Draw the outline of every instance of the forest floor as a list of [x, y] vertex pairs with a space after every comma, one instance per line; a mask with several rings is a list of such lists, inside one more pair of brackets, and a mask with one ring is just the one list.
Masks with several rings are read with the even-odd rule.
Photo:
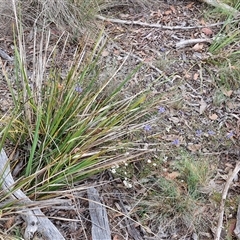
[[[210, 46], [209, 39], [217, 35], [222, 27], [222, 20], [214, 9], [202, 3], [194, 1], [174, 1], [170, 0], [153, 9], [136, 9], [120, 6], [104, 10], [101, 15], [110, 19], [97, 19], [98, 25], [105, 27], [102, 41], [105, 46], [99, 62], [102, 68], [101, 78], [109, 77], [121, 66], [113, 82], [120, 82], [140, 64], [140, 68], [126, 87], [125, 95], [137, 94], [141, 89], [150, 88], [153, 93], [164, 95], [157, 111], [159, 116], [149, 117], [152, 124], [146, 125], [139, 140], [139, 147], [152, 149], [144, 160], [135, 161], [127, 166], [117, 166], [86, 181], [86, 185], [96, 184], [102, 201], [106, 205], [113, 240], [127, 239], [131, 240], [152, 239], [213, 239], [218, 224], [219, 212], [223, 189], [227, 179], [240, 157], [240, 80], [231, 72], [240, 66], [215, 64], [226, 61], [226, 57], [223, 53], [214, 55], [209, 50]], [[43, 212], [49, 216], [67, 239], [91, 239], [90, 222], [86, 192], [77, 191], [71, 194], [77, 204], [60, 209], [52, 207]], [[235, 239], [233, 231], [235, 227], [239, 198], [239, 179], [235, 178], [229, 190], [225, 206], [222, 239]], [[6, 113], [11, 104], [11, 98], [4, 77], [0, 81], [0, 111]], [[74, 44], [69, 43], [59, 65], [63, 69], [71, 64], [71, 57], [75, 48]], [[10, 229], [12, 233], [24, 223], [19, 219], [10, 219], [1, 225], [3, 233]], [[0, 39], [0, 47], [13, 56], [12, 44], [14, 40], [6, 37]], [[204, 39], [204, 41], [184, 46], [178, 47], [179, 41], [191, 39]], [[31, 29], [25, 33], [29, 39], [27, 43], [27, 56], [32, 54]], [[6, 64], [6, 68], [11, 72], [12, 64]], [[239, 49], [240, 42], [230, 50]], [[50, 39], [54, 42], [60, 34], [56, 34], [56, 39]], [[139, 21], [135, 24], [129, 24], [134, 21]], [[149, 24], [144, 26], [140, 22]]]

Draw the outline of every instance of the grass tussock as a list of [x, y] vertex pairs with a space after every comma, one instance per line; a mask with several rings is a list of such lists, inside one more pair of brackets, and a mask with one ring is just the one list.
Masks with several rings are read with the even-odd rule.
[[[238, 22], [232, 14], [224, 14], [217, 9], [213, 9], [214, 12], [209, 11], [209, 16], [212, 15], [215, 19], [218, 18], [225, 22], [225, 23], [216, 35], [213, 42], [209, 48], [210, 56], [207, 61], [208, 64], [206, 69], [212, 77], [213, 80], [217, 87], [222, 88], [222, 87], [228, 90], [234, 89], [239, 87], [239, 54], [239, 48], [240, 32], [238, 26]], [[237, 2], [232, 2], [235, 9], [239, 9], [240, 5], [239, 1]]]
[[158, 227], [153, 231], [171, 232], [175, 230], [172, 230], [181, 228], [188, 229], [195, 228], [196, 232], [201, 231], [208, 228], [205, 227], [206, 219], [203, 213], [199, 214], [199, 209], [204, 207], [205, 202], [204, 197], [200, 190], [202, 186], [205, 186], [209, 180], [212, 174], [212, 170], [209, 169], [208, 162], [202, 159], [197, 161], [193, 159], [191, 155], [182, 152], [181, 159], [172, 166], [172, 173], [162, 173], [162, 177], [159, 178], [147, 185], [148, 193], [139, 203], [138, 210], [143, 222], [148, 222], [150, 221], [153, 226]]
[[[132, 73], [126, 76], [124, 81], [119, 83], [111, 92], [107, 91], [108, 87], [112, 82], [118, 70], [108, 79], [99, 79], [100, 70], [98, 66], [98, 58], [101, 52], [101, 34], [91, 55], [84, 63], [84, 51], [75, 53], [73, 63], [67, 71], [65, 76], [61, 76], [60, 72], [52, 66], [50, 59], [54, 58], [53, 50], [48, 56], [50, 33], [43, 33], [38, 45], [40, 52], [34, 51], [33, 60], [33, 66], [31, 78], [28, 74], [28, 66], [25, 55], [25, 44], [22, 32], [22, 26], [18, 24], [18, 40], [19, 46], [15, 46], [15, 62], [16, 84], [8, 79], [9, 88], [12, 93], [14, 105], [10, 123], [6, 121], [2, 130], [4, 137], [1, 144], [6, 140], [13, 145], [15, 149], [24, 149], [24, 154], [21, 171], [15, 175], [21, 179], [18, 184], [29, 194], [40, 191], [57, 189], [76, 182], [113, 165], [132, 160], [142, 155], [145, 151], [139, 151], [139, 147], [135, 146], [134, 139], [129, 141], [129, 136], [141, 131], [150, 112], [155, 112], [161, 98], [152, 96], [148, 88], [130, 97], [121, 97], [125, 85], [132, 77], [139, 68], [133, 69]], [[17, 12], [15, 8], [15, 15], [17, 19]], [[35, 47], [38, 39], [35, 39]], [[19, 162], [14, 164], [18, 166]]]

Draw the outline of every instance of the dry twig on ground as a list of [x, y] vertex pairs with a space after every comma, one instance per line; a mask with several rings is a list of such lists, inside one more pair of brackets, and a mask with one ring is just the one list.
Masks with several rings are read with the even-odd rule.
[[95, 16], [95, 17], [100, 20], [101, 20], [105, 21], [119, 24], [132, 25], [136, 25], [144, 27], [157, 28], [169, 30], [189, 30], [199, 28], [212, 27], [222, 25], [226, 22], [221, 22], [213, 24], [211, 24], [203, 26], [200, 25], [196, 26], [186, 26], [188, 27], [182, 26], [165, 26], [161, 24], [151, 24], [146, 22], [136, 21], [124, 20], [112, 18], [108, 18], [98, 15]]
[[20, 213], [22, 217], [25, 221], [27, 226], [26, 227], [24, 237], [25, 240], [29, 240], [32, 239], [35, 233], [38, 232], [47, 240], [52, 240], [54, 239], [63, 240], [65, 239], [59, 231], [54, 225], [43, 213], [38, 207], [31, 208], [26, 206], [36, 203], [28, 198], [20, 189], [15, 189], [15, 183], [10, 170], [10, 166], [8, 158], [3, 148], [0, 153], [0, 174], [1, 188], [3, 189], [4, 193], [8, 195], [10, 199], [14, 200], [23, 205], [22, 210]]
[[204, 39], [200, 38], [202, 39], [194, 39], [182, 40], [177, 43], [176, 44], [176, 49], [180, 49], [188, 46], [194, 45], [198, 43], [211, 43], [213, 40], [209, 38]]
[[233, 171], [229, 176], [227, 180], [224, 188], [222, 193], [222, 197], [220, 206], [220, 210], [218, 222], [217, 229], [215, 235], [214, 240], [220, 240], [221, 236], [222, 227], [223, 223], [224, 209], [225, 203], [227, 196], [227, 194], [231, 184], [240, 170], [240, 162], [237, 162], [237, 163], [234, 170]]

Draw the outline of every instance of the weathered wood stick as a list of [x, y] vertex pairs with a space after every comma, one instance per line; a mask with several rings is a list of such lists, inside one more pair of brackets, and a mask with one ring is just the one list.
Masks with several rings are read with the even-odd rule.
[[47, 240], [51, 240], [55, 239], [60, 240], [66, 240], [59, 231], [54, 225], [43, 213], [39, 208], [35, 207], [32, 209], [26, 206], [33, 204], [37, 204], [31, 200], [19, 189], [15, 190], [15, 182], [12, 176], [10, 169], [10, 164], [7, 156], [3, 148], [0, 153], [0, 179], [1, 187], [5, 193], [9, 195], [9, 199], [10, 198], [16, 201], [24, 206], [25, 205], [22, 209], [21, 213], [21, 217], [26, 221], [27, 226], [25, 230], [24, 239], [29, 240], [33, 238], [35, 232], [39, 232]]

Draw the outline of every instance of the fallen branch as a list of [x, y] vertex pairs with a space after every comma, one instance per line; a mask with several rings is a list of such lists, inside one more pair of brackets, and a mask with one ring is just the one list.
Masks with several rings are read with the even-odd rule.
[[51, 240], [56, 239], [61, 240], [65, 240], [65, 239], [54, 225], [42, 212], [38, 207], [34, 207], [34, 209], [31, 209], [27, 206], [37, 203], [32, 201], [19, 189], [15, 190], [15, 183], [10, 170], [10, 166], [8, 158], [3, 148], [0, 153], [0, 177], [1, 187], [3, 190], [12, 200], [17, 202], [24, 206], [20, 214], [25, 221], [27, 226], [25, 230], [24, 237], [25, 240], [29, 240], [33, 238], [35, 233], [38, 232], [47, 240]]
[[100, 15], [95, 15], [95, 16], [97, 19], [110, 22], [115, 23], [127, 25], [136, 25], [144, 27], [157, 28], [169, 30], [189, 30], [199, 28], [212, 27], [222, 25], [226, 22], [221, 22], [213, 24], [211, 24], [203, 26], [186, 26], [188, 27], [180, 26], [167, 26], [160, 24], [152, 24], [144, 22], [138, 21], [123, 20], [119, 19], [107, 18]]
[[230, 187], [230, 185], [233, 181], [236, 176], [240, 170], [240, 162], [238, 162], [235, 167], [235, 168], [231, 174], [229, 176], [227, 180], [222, 193], [222, 197], [220, 207], [220, 212], [219, 216], [218, 223], [215, 235], [214, 240], [220, 240], [222, 228], [224, 212], [224, 208], [227, 195], [228, 191]]
[[92, 225], [92, 240], [97, 240], [102, 239], [107, 240], [111, 240], [111, 233], [108, 221], [108, 218], [106, 208], [101, 202], [100, 199], [98, 192], [95, 188], [92, 187], [87, 190], [89, 202], [89, 211], [91, 219]]

